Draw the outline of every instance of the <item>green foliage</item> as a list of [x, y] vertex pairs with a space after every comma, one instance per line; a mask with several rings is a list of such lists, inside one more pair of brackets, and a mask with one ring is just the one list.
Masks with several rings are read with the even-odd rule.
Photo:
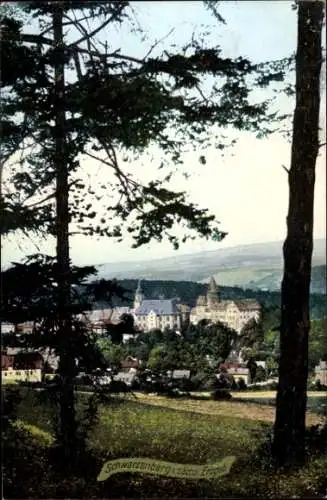
[[[261, 448], [267, 441], [267, 431], [271, 431], [270, 427], [254, 419], [233, 417], [233, 409], [239, 402], [201, 402], [202, 414], [188, 411], [159, 408], [130, 401], [117, 405], [101, 405], [98, 422], [89, 435], [87, 463], [81, 462], [75, 476], [65, 470], [53, 469], [53, 452], [50, 444], [51, 440], [43, 438], [38, 428], [42, 427], [46, 432], [47, 419], [43, 416], [48, 409], [26, 394], [19, 407], [19, 417], [24, 424], [7, 434], [3, 454], [4, 459], [3, 482], [5, 498], [83, 498], [105, 498], [110, 493], [115, 498], [126, 496], [134, 498], [139, 497], [200, 498], [213, 496], [217, 498], [243, 497], [252, 498], [310, 497], [324, 494], [325, 471], [327, 466], [325, 454], [315, 450], [305, 466], [292, 472], [276, 471], [266, 466]], [[116, 475], [106, 484], [97, 483], [95, 479], [104, 461], [121, 457], [141, 456], [175, 462], [200, 464], [211, 463], [231, 453], [238, 459], [229, 476], [204, 483], [177, 480], [140, 475], [130, 475], [127, 483], [125, 476]], [[207, 403], [217, 409], [229, 404], [230, 415], [215, 415], [211, 406], [211, 414], [204, 413]], [[87, 403], [88, 397], [80, 395], [77, 406], [79, 415]], [[17, 475], [25, 480], [17, 482]], [[313, 431], [309, 440], [315, 440]]]
[[262, 342], [264, 333], [262, 327], [262, 323], [258, 322], [253, 318], [248, 321], [244, 326], [241, 331], [238, 339], [238, 343], [240, 348], [249, 348], [253, 350], [257, 350]]
[[[147, 365], [148, 368], [158, 372], [164, 373], [169, 370], [180, 369], [190, 369], [194, 367], [195, 357], [194, 349], [185, 341], [172, 332], [166, 331], [163, 335], [163, 341], [151, 349], [148, 356]], [[169, 338], [173, 337], [170, 341]]]
[[219, 323], [214, 324], [200, 323], [197, 325], [191, 325], [184, 333], [184, 337], [177, 334], [173, 331], [167, 329], [163, 331], [158, 330], [142, 333], [135, 339], [130, 340], [124, 345], [129, 354], [147, 363], [147, 367], [157, 372], [166, 372], [167, 370], [182, 369], [186, 369], [191, 370], [192, 374], [199, 372], [203, 372], [209, 369], [207, 356], [212, 357], [216, 365], [225, 360], [229, 354], [236, 336], [235, 332], [224, 325]]
[[312, 320], [309, 337], [309, 371], [313, 371], [315, 367], [319, 364], [319, 361], [327, 361], [327, 317], [317, 320]]
[[[1, 273], [2, 287], [2, 311], [1, 316], [3, 320], [17, 324], [26, 321], [30, 321], [41, 322], [47, 320], [47, 329], [52, 324], [51, 330], [53, 330], [53, 324], [56, 320], [58, 312], [58, 276], [56, 259], [46, 255], [36, 254], [26, 258], [24, 263], [15, 263], [9, 268]], [[86, 266], [82, 267], [72, 266], [70, 276], [70, 284], [75, 288], [73, 295], [72, 314], [78, 314], [91, 307], [86, 298], [81, 292], [81, 288], [90, 275], [95, 274], [97, 270], [92, 266]]]
[[113, 368], [118, 369], [120, 368], [121, 361], [127, 356], [127, 348], [122, 344], [117, 344], [113, 342], [107, 338], [103, 337], [98, 339], [96, 343], [107, 365]]
[[[71, 185], [70, 216], [82, 233], [123, 239], [125, 230], [133, 236], [135, 246], [146, 244], [153, 238], [161, 241], [166, 236], [177, 249], [181, 241], [174, 233], [175, 224], [184, 225], [185, 231], [182, 242], [197, 234], [220, 241], [227, 234], [218, 229], [213, 216], [187, 200], [186, 194], [173, 192], [165, 187], [172, 174], [172, 165], [181, 162], [186, 143], [192, 148], [203, 147], [215, 143], [222, 150], [225, 146], [220, 133], [215, 130], [218, 126], [249, 130], [264, 135], [272, 131], [271, 124], [280, 120], [280, 116], [268, 112], [269, 101], [252, 104], [251, 93], [253, 89], [282, 79], [290, 66], [290, 59], [256, 65], [241, 57], [235, 59], [223, 58], [219, 49], [206, 47], [194, 38], [178, 53], [165, 52], [161, 57], [142, 59], [116, 51], [110, 53], [105, 49], [92, 45], [93, 34], [111, 23], [130, 22], [132, 15], [128, 2], [100, 2], [96, 5], [91, 2], [65, 2], [60, 4], [69, 32], [76, 30], [85, 33], [76, 42], [64, 46], [65, 68], [70, 70], [70, 78], [65, 87], [66, 141], [63, 158], [71, 176], [79, 170], [78, 156], [82, 153], [98, 160], [110, 168], [117, 181], [107, 186], [107, 191], [116, 193], [117, 201], [108, 206], [100, 222], [93, 223], [96, 213], [90, 204], [85, 185], [77, 180]], [[55, 111], [52, 76], [56, 53], [53, 40], [49, 35], [54, 7], [47, 3], [27, 2], [21, 7], [39, 23], [39, 34], [25, 34], [25, 25], [18, 15], [9, 17], [4, 10], [1, 20], [3, 29], [2, 54], [4, 73], [1, 84], [7, 89], [2, 100], [2, 112], [5, 162], [19, 149], [23, 151], [19, 168], [14, 167], [10, 180], [14, 189], [3, 201], [7, 209], [3, 214], [2, 232], [6, 234], [18, 228], [31, 229], [43, 228], [54, 233], [51, 189], [56, 173], [53, 167], [55, 130], [52, 124]], [[163, 181], [156, 175], [148, 185], [144, 185], [125, 171], [123, 164], [118, 165], [116, 151], [124, 152], [131, 159], [155, 143], [161, 148], [163, 164], [170, 168]], [[45, 196], [45, 203], [26, 207], [25, 201], [37, 193]], [[206, 86], [211, 76], [211, 96], [204, 102], [201, 88]], [[73, 21], [70, 16], [82, 8], [83, 16]], [[219, 19], [214, 1], [207, 4]], [[93, 32], [86, 24], [91, 19], [97, 26]], [[101, 150], [106, 153], [105, 159], [95, 154]], [[125, 224], [117, 224], [114, 220], [117, 215]]]
[[211, 356], [217, 365], [228, 357], [238, 334], [233, 330], [220, 322], [207, 324], [204, 322], [200, 322], [197, 326], [198, 334], [195, 341], [196, 347], [196, 351], [203, 356]]

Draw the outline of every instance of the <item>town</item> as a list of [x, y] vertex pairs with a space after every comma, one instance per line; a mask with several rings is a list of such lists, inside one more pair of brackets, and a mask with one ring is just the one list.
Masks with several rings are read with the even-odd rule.
[[[269, 356], [260, 357], [260, 350], [257, 345], [258, 359], [248, 353], [255, 343], [264, 342], [263, 337], [259, 339], [262, 316], [262, 307], [255, 299], [246, 299], [222, 300], [219, 289], [213, 276], [208, 284], [207, 293], [198, 297], [193, 307], [181, 303], [178, 298], [168, 299], [161, 297], [157, 299], [147, 299], [142, 288], [142, 281], [139, 280], [131, 307], [123, 306], [94, 309], [79, 315], [79, 319], [87, 326], [89, 332], [95, 335], [105, 352], [107, 341], [113, 349], [118, 349], [121, 344], [121, 359], [115, 361], [108, 359], [99, 366], [93, 366], [88, 373], [79, 371], [76, 375], [76, 381], [87, 379], [102, 385], [109, 384], [113, 381], [120, 381], [130, 387], [140, 388], [139, 379], [146, 373], [147, 381], [162, 379], [169, 380], [183, 380], [184, 386], [194, 390], [204, 389], [209, 386], [208, 381], [213, 374], [219, 380], [226, 379], [223, 384], [217, 382], [217, 386], [244, 388], [254, 386], [276, 388], [278, 380], [276, 367], [271, 362]], [[52, 379], [58, 368], [58, 356], [49, 348], [36, 350], [29, 347], [3, 346], [1, 356], [2, 362], [2, 379], [4, 383], [17, 382], [39, 383]], [[207, 372], [200, 384], [190, 383], [198, 376], [195, 360], [187, 362], [180, 357], [180, 366], [176, 359], [156, 367], [151, 361], [151, 351], [147, 357], [137, 357], [137, 348], [134, 353], [132, 348], [146, 342], [149, 337], [157, 335], [157, 340], [152, 347], [154, 349], [163, 344], [163, 332], [170, 334], [171, 350], [179, 348], [174, 345], [173, 339], [184, 339], [186, 344], [189, 330], [196, 330], [200, 340], [206, 326], [211, 328], [212, 339], [207, 339], [209, 349], [198, 355], [206, 365]], [[35, 326], [32, 321], [14, 325], [7, 323], [2, 323], [2, 333], [8, 339], [33, 334]], [[318, 387], [327, 385], [327, 363], [321, 360], [312, 373], [312, 383]], [[221, 356], [215, 330], [223, 332], [226, 327], [230, 337], [225, 357]], [[118, 345], [112, 342], [112, 331], [119, 326], [120, 334]], [[244, 339], [248, 331], [256, 339]], [[217, 344], [216, 353], [213, 345], [216, 339]], [[203, 372], [203, 366], [198, 371]]]

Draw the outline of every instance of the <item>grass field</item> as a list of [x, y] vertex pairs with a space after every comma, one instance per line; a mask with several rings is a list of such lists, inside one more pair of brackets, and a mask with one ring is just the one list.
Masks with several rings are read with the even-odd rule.
[[[153, 396], [139, 393], [137, 395], [138, 401], [156, 406], [199, 413], [209, 415], [224, 416], [222, 417], [230, 416], [265, 422], [273, 422], [275, 417], [275, 410], [274, 406], [266, 404], [261, 404], [255, 393], [252, 393], [253, 402], [249, 403], [248, 398], [243, 398], [245, 401], [221, 401], [219, 402], [208, 400], [178, 399], [172, 399], [161, 396]], [[307, 426], [315, 425], [321, 422], [321, 416], [315, 413], [307, 412]], [[243, 395], [245, 393], [237, 393], [232, 396], [236, 399], [237, 394]], [[258, 399], [259, 402], [254, 401]]]
[[[53, 411], [49, 405], [40, 404], [40, 395], [31, 389], [24, 389], [24, 397], [18, 408], [19, 427], [25, 429], [34, 445], [24, 444], [25, 448], [15, 444], [15, 457], [22, 457], [22, 467], [29, 467], [28, 472], [24, 477], [24, 490], [16, 490], [16, 496], [4, 495], [7, 498], [80, 498], [81, 490], [84, 498], [199, 498], [210, 497], [231, 498], [260, 497], [269, 498], [313, 496], [322, 490], [327, 464], [327, 457], [313, 455], [304, 468], [290, 474], [284, 474], [262, 470], [256, 453], [271, 431], [271, 425], [274, 409], [267, 406], [237, 402], [226, 402], [178, 400], [138, 394], [136, 399], [126, 399], [119, 404], [101, 406], [98, 423], [91, 433], [88, 445], [97, 458], [95, 469], [89, 468], [81, 479], [61, 478], [49, 470], [46, 450], [51, 442]], [[190, 481], [123, 473], [114, 476], [104, 483], [97, 483], [95, 478], [104, 460], [126, 457], [145, 457], [190, 464], [206, 464], [214, 462], [228, 455], [236, 456], [236, 462], [229, 475], [215, 480]], [[81, 393], [78, 398], [78, 412], [80, 416], [89, 396]], [[320, 418], [311, 414], [312, 424]], [[16, 467], [16, 481], [21, 481]], [[35, 442], [40, 444], [37, 451]]]

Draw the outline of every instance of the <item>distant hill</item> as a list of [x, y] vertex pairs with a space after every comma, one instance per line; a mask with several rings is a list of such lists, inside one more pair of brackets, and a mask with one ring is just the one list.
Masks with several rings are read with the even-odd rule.
[[[97, 266], [99, 276], [108, 279], [115, 277], [119, 279], [126, 278], [133, 279], [191, 281], [206, 283], [213, 274], [219, 285], [266, 290], [279, 290], [283, 267], [282, 250], [283, 242], [270, 242], [272, 243], [253, 244], [183, 255], [177, 253], [174, 257], [155, 259], [147, 261], [107, 263]], [[314, 243], [312, 280], [311, 293], [326, 293], [326, 241], [318, 238]]]

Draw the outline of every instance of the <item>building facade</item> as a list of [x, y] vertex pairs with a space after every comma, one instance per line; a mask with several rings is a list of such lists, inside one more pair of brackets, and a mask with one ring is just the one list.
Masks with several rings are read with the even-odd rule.
[[187, 316], [186, 307], [178, 303], [176, 299], [145, 299], [140, 280], [135, 294], [133, 314], [136, 327], [144, 331], [149, 331], [155, 329], [163, 330], [167, 328], [174, 330], [180, 330], [184, 321]]
[[248, 321], [252, 319], [259, 321], [261, 316], [261, 305], [256, 301], [251, 299], [237, 300], [221, 300], [220, 293], [214, 278], [211, 279], [206, 296], [199, 296], [193, 309], [191, 309], [190, 316], [190, 322], [195, 324], [204, 319], [214, 322], [220, 322], [225, 324], [239, 333]]
[[327, 386], [327, 362], [325, 361], [320, 361], [319, 365], [315, 367], [315, 382], [320, 381], [321, 384], [325, 386]]
[[1, 352], [1, 375], [3, 384], [14, 382], [41, 382], [44, 363], [43, 357], [37, 352], [17, 352], [14, 354], [8, 350]]

